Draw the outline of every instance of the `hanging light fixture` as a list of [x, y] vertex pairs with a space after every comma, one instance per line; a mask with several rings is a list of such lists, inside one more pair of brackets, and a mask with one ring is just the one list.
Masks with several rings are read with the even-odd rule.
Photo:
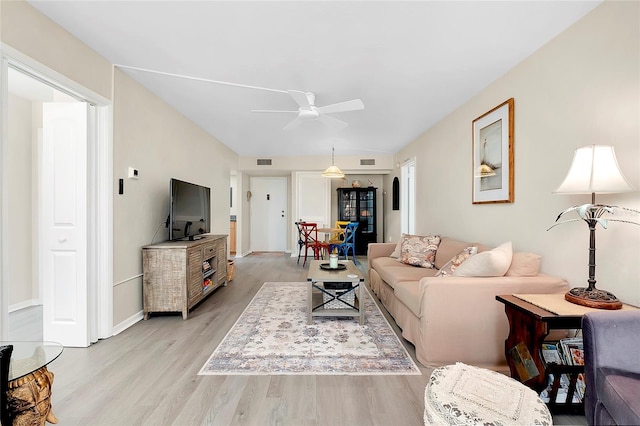
[[332, 162], [331, 166], [326, 169], [322, 174], [323, 177], [334, 178], [342, 178], [345, 176], [343, 172], [336, 166], [335, 165], [335, 149], [332, 145]]

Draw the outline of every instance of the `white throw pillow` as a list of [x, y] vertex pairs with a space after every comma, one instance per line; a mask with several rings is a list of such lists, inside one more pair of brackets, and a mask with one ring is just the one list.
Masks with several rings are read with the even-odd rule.
[[398, 241], [394, 250], [390, 256], [391, 257], [396, 259], [400, 259], [401, 255], [401, 248], [402, 240], [405, 234], [402, 234], [402, 236]]
[[493, 277], [504, 276], [511, 264], [513, 254], [511, 242], [506, 242], [491, 250], [479, 253], [470, 257], [457, 268], [453, 272], [452, 276], [481, 277]]

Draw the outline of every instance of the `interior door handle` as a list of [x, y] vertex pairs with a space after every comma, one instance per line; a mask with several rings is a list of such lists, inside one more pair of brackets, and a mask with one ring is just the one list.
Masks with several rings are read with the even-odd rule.
[[58, 238], [58, 241], [61, 243], [63, 243], [67, 241], [67, 238], [63, 236], [62, 236]]

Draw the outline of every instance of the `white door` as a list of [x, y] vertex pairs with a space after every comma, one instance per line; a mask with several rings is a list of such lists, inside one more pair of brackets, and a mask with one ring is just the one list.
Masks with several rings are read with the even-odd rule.
[[408, 234], [415, 234], [415, 158], [407, 161], [402, 165], [401, 174], [401, 232]]
[[43, 300], [43, 336], [45, 341], [56, 341], [66, 346], [85, 347], [89, 346], [87, 306], [87, 130], [88, 104], [83, 102], [43, 103], [43, 139], [41, 229], [42, 233], [40, 283]]
[[250, 245], [252, 251], [286, 251], [287, 235], [287, 207], [288, 203], [287, 192], [287, 177], [251, 177], [250, 184], [251, 197], [250, 202]]

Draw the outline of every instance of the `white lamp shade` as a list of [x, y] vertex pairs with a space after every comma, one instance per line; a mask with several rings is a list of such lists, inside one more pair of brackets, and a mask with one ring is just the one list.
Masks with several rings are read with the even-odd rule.
[[322, 173], [323, 178], [324, 177], [335, 178], [343, 178], [345, 175], [337, 166], [333, 165], [329, 167]]
[[635, 190], [623, 175], [618, 165], [613, 146], [592, 145], [580, 148], [576, 150], [569, 170], [564, 180], [554, 193], [579, 194], [600, 193], [598, 194], [630, 192]]
[[345, 176], [343, 172], [336, 166], [335, 165], [335, 149], [336, 148], [332, 147], [332, 165], [325, 170], [322, 174], [323, 177], [332, 178], [342, 178]]

